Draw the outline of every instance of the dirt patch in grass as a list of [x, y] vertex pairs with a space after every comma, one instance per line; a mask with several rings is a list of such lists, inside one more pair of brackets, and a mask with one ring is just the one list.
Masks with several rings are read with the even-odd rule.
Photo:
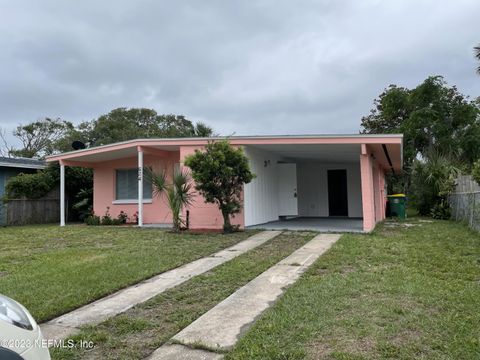
[[340, 273], [343, 275], [347, 275], [356, 271], [357, 271], [357, 268], [352, 266], [345, 266], [341, 269]]
[[313, 344], [307, 347], [307, 358], [312, 359], [334, 359], [343, 358], [344, 355], [348, 354], [349, 358], [363, 357], [372, 352], [376, 348], [376, 343], [374, 339], [369, 337], [359, 338], [351, 338], [346, 334], [335, 334], [337, 335], [332, 335], [326, 338], [316, 340]]
[[193, 234], [206, 234], [211, 233], [220, 234], [224, 233], [222, 229], [195, 229], [193, 230], [185, 230], [186, 233]]
[[389, 339], [390, 343], [391, 343], [396, 346], [405, 346], [412, 343], [413, 342], [421, 342], [421, 340], [423, 336], [421, 332], [417, 330], [409, 329], [405, 329], [400, 331], [393, 336]]
[[330, 354], [331, 354], [333, 350], [331, 346], [326, 342], [321, 340], [317, 340], [317, 341], [309, 346], [308, 347], [308, 351], [307, 353], [309, 358], [314, 359], [331, 359]]
[[376, 344], [375, 340], [369, 337], [364, 338], [359, 338], [351, 339], [344, 341], [337, 342], [337, 348], [341, 348], [343, 353], [344, 352], [351, 354], [364, 356], [371, 352], [375, 348]]

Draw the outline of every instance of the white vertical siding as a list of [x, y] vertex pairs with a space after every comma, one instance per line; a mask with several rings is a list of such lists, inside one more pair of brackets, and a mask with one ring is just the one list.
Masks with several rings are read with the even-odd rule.
[[328, 203], [328, 184], [327, 171], [334, 169], [346, 169], [347, 171], [348, 212], [350, 217], [362, 217], [362, 208], [360, 170], [359, 164], [346, 163], [342, 164], [311, 163], [297, 163], [298, 198], [299, 216], [315, 216], [324, 217], [329, 216]]
[[[328, 164], [317, 162], [297, 162], [298, 210], [299, 216], [323, 217], [329, 217], [328, 202], [328, 193], [327, 170], [334, 169], [347, 169], [348, 210], [350, 217], [363, 217], [362, 208], [360, 166], [355, 163], [344, 163]], [[269, 152], [246, 146], [245, 152], [250, 162], [251, 169], [257, 176], [250, 184], [246, 184], [244, 188], [244, 208], [245, 226], [255, 225], [277, 220], [279, 216], [278, 181], [278, 167], [277, 162], [283, 159]], [[264, 165], [267, 160], [267, 166]]]
[[[246, 146], [245, 152], [249, 159], [251, 170], [258, 176], [250, 183], [245, 185], [244, 190], [244, 206], [245, 226], [265, 223], [271, 221], [278, 220], [278, 186], [277, 163], [280, 158], [269, 152], [256, 149]], [[267, 160], [267, 166], [264, 165]]]

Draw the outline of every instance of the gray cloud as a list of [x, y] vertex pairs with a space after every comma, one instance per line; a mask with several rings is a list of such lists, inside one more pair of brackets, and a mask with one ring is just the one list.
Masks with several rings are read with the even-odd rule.
[[480, 41], [478, 16], [480, 5], [478, 1], [320, 1], [223, 1], [219, 0], [171, 2], [163, 1], [91, 1], [73, 2], [45, 0], [41, 2], [0, 0], [0, 126], [10, 129], [20, 122], [28, 122], [45, 116], [60, 117], [74, 121], [88, 120], [119, 106], [151, 107], [162, 113], [184, 114], [193, 120], [204, 120], [222, 134], [323, 133], [353, 133], [358, 131], [361, 116], [367, 114], [375, 97], [390, 83], [413, 87], [429, 75], [442, 74], [450, 84], [456, 84], [461, 91], [474, 97], [479, 95], [480, 78], [476, 75], [472, 48]]

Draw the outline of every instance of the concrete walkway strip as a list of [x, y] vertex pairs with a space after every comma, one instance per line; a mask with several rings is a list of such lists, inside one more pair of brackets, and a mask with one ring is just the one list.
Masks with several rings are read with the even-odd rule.
[[202, 274], [244, 253], [261, 245], [279, 235], [282, 231], [264, 231], [254, 235], [243, 241], [209, 256], [197, 260], [158, 275], [89, 304], [42, 324], [41, 329], [45, 339], [58, 340], [63, 339], [78, 332], [81, 326], [97, 324], [126, 310], [184, 282], [195, 276]]
[[167, 344], [158, 349], [149, 359], [154, 360], [195, 360], [220, 360], [224, 358], [224, 355], [217, 353], [200, 349], [193, 349], [183, 345], [179, 344]]
[[[201, 347], [223, 351], [229, 350], [235, 345], [239, 338], [272, 303], [282, 295], [286, 287], [294, 283], [306, 270], [311, 265], [341, 237], [336, 234], [320, 234], [303, 246], [281, 261], [264, 272], [224, 300], [174, 336], [172, 340], [185, 345], [166, 345], [158, 349], [151, 355], [152, 360], [180, 358], [189, 349], [187, 346]], [[203, 359], [199, 356], [191, 359]], [[219, 355], [211, 352], [211, 356]], [[203, 352], [201, 356], [207, 356]]]

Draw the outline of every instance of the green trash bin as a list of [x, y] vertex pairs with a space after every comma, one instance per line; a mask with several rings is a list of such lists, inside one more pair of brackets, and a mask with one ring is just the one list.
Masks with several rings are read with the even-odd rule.
[[405, 219], [406, 217], [406, 196], [403, 194], [396, 194], [392, 195], [387, 195], [389, 206], [389, 213], [391, 217], [397, 217], [401, 219]]

